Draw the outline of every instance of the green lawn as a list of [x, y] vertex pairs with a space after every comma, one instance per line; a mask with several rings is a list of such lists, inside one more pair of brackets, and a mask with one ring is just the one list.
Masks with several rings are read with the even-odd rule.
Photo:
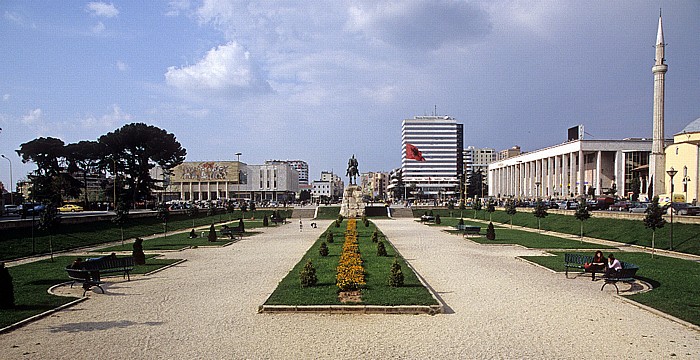
[[[463, 220], [465, 225], [480, 226], [481, 228], [480, 236], [471, 236], [467, 239], [482, 244], [517, 244], [528, 248], [549, 249], [604, 249], [613, 247], [585, 242], [553, 236], [542, 233], [535, 233], [514, 229], [510, 229], [508, 224], [494, 224], [496, 236], [495, 240], [488, 240], [485, 236], [487, 225], [483, 223], [471, 221], [468, 218]], [[441, 217], [441, 225], [431, 224], [427, 226], [440, 226], [447, 227], [447, 231], [456, 234], [462, 234], [455, 230], [448, 230], [455, 227], [459, 222], [458, 218]]]
[[[325, 240], [325, 232], [293, 269], [288, 273], [265, 303], [267, 305], [328, 305], [341, 304], [338, 299], [338, 288], [335, 284], [336, 272], [344, 238], [347, 221], [344, 221], [338, 229], [332, 223], [326, 231], [331, 231], [334, 235], [334, 242], [328, 245], [329, 253], [327, 257], [320, 256], [318, 250], [321, 242]], [[376, 252], [376, 244], [371, 241], [370, 236], [376, 228], [372, 222], [367, 228], [358, 220], [357, 227], [359, 236], [358, 241], [366, 274], [366, 286], [362, 290], [362, 304], [369, 305], [433, 305], [438, 304], [401, 257], [399, 259], [405, 278], [405, 287], [393, 288], [387, 285], [389, 277], [390, 268], [396, 254], [395, 250], [388, 242], [384, 242], [388, 252], [388, 257], [377, 257]], [[315, 267], [318, 280], [317, 286], [308, 288], [301, 288], [299, 274], [308, 259], [311, 259]], [[380, 231], [380, 240], [384, 238]]]
[[337, 219], [340, 211], [340, 207], [338, 206], [322, 206], [318, 207], [317, 215], [317, 219]]
[[[204, 237], [201, 238], [202, 230], [196, 233], [198, 237], [193, 239], [189, 239], [189, 233], [172, 234], [165, 237], [161, 237], [143, 240], [143, 249], [148, 251], [169, 250], [178, 250], [191, 247], [210, 246], [221, 246], [232, 241], [228, 236], [220, 236], [221, 226], [216, 227], [218, 237], [216, 242], [212, 242], [208, 241], [208, 230], [204, 230]], [[246, 220], [244, 225], [246, 230], [242, 237], [248, 237], [260, 233], [251, 229], [262, 227], [262, 220]], [[123, 245], [118, 245], [95, 250], [96, 252], [129, 251], [133, 250], [133, 240]], [[238, 226], [236, 221], [232, 225]]]
[[[4, 327], [21, 320], [52, 309], [76, 299], [74, 298], [50, 295], [46, 290], [53, 285], [69, 281], [65, 269], [75, 258], [63, 256], [55, 258], [53, 262], [47, 259], [8, 268], [9, 272], [13, 279], [16, 309], [0, 309], [0, 328]], [[173, 263], [179, 260], [167, 259], [160, 259], [149, 257], [144, 265], [136, 265], [131, 274], [143, 274]]]
[[[64, 224], [57, 227], [53, 232], [53, 236], [39, 230], [28, 228], [0, 230], [0, 260], [4, 261], [39, 254], [50, 253], [50, 237], [54, 251], [62, 251], [92, 245], [117, 241], [121, 239], [120, 228], [108, 220], [81, 224]], [[206, 211], [202, 211], [195, 217], [190, 217], [185, 214], [172, 215], [168, 223], [168, 231], [172, 231], [208, 225], [215, 223], [224, 222], [243, 216], [247, 219], [254, 217], [258, 220], [262, 219], [264, 215], [270, 215], [274, 210], [259, 210], [243, 214], [238, 211], [231, 213], [221, 213], [211, 216], [206, 216]], [[152, 216], [147, 218], [130, 218], [124, 228], [124, 239], [142, 237], [159, 233], [163, 233], [164, 228], [162, 222]], [[291, 216], [291, 210], [280, 210], [281, 215], [287, 217]]]
[[[640, 267], [636, 277], [650, 283], [655, 289], [645, 293], [629, 296], [628, 298], [694, 324], [700, 325], [700, 263], [686, 260], [661, 256], [655, 256], [654, 260], [649, 253], [616, 253], [617, 259], [638, 265]], [[553, 256], [539, 257], [531, 256], [524, 258], [559, 272], [564, 272], [564, 252], [555, 252]], [[587, 256], [593, 253], [586, 253]]]
[[[593, 216], [588, 220], [584, 222], [584, 236], [649, 247], [651, 247], [652, 231], [644, 227], [643, 220], [633, 220], [596, 217], [596, 212], [592, 212]], [[675, 251], [698, 255], [700, 255], [700, 224], [686, 224], [674, 223], [673, 228], [674, 239], [673, 244]], [[546, 218], [542, 219], [540, 227], [544, 230], [576, 235], [580, 235], [580, 221], [576, 220], [573, 215], [567, 215], [550, 213]], [[517, 208], [518, 212], [513, 217], [513, 224], [537, 229], [537, 220], [532, 213], [532, 208]], [[438, 209], [428, 210], [420, 209], [414, 211], [414, 216], [418, 217], [430, 211], [443, 217], [449, 217], [450, 212], [457, 218], [461, 212], [465, 218], [474, 218], [474, 210], [456, 210]], [[667, 223], [664, 227], [656, 231], [655, 247], [662, 249], [670, 249], [670, 224]], [[498, 223], [506, 225], [510, 225], [510, 216], [503, 211], [496, 211], [491, 215], [495, 226]], [[489, 215], [485, 210], [476, 211], [476, 219], [489, 220]]]

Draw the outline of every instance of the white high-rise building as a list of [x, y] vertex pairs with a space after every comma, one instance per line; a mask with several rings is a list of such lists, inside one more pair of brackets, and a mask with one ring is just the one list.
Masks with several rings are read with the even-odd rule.
[[497, 152], [492, 148], [476, 148], [473, 146], [468, 146], [464, 151], [464, 160], [465, 182], [468, 186], [471, 177], [473, 173], [481, 171], [484, 177], [484, 184], [487, 184], [486, 176], [488, 172], [488, 164], [496, 160]]
[[[449, 198], [459, 194], [459, 187], [463, 171], [463, 126], [450, 116], [416, 116], [411, 119], [404, 119], [402, 125], [402, 164], [403, 180], [409, 188], [414, 198]], [[411, 151], [407, 154], [407, 144], [414, 146], [422, 155], [422, 159], [416, 159]]]

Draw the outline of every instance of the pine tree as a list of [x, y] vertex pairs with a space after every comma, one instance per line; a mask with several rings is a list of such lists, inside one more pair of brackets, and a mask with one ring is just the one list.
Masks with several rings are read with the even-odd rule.
[[487, 203], [486, 211], [489, 213], [489, 220], [491, 223], [492, 219], [492, 213], [495, 212], [495, 204], [493, 199], [489, 199]]
[[263, 218], [263, 225], [264, 227], [268, 227], [269, 225], [269, 220], [267, 214], [265, 214]]
[[328, 243], [332, 243], [334, 242], [334, 238], [333, 234], [329, 229], [326, 234], [326, 242]]
[[217, 240], [217, 236], [214, 224], [211, 224], [208, 235], [208, 241], [211, 242], [216, 242]]
[[658, 201], [659, 201], [658, 196], [655, 196], [652, 201], [649, 205], [646, 211], [646, 215], [643, 221], [646, 228], [652, 229], [652, 259], [654, 255], [655, 243], [655, 233], [656, 229], [661, 228], [665, 225], [666, 221], [663, 217], [663, 209], [659, 206]]
[[377, 241], [378, 243], [378, 231], [375, 229], [371, 236], [371, 241], [376, 243]]
[[481, 201], [478, 197], [475, 197], [474, 202], [473, 200], [472, 208], [474, 211], [474, 217], [476, 220], [477, 215], [477, 211], [481, 210], [482, 206]]
[[322, 242], [319, 248], [319, 254], [324, 257], [327, 256], [328, 256], [329, 252], [326, 242]]
[[441, 219], [439, 214], [435, 216], [435, 224], [439, 224], [437, 225], [441, 224]]
[[300, 281], [302, 287], [311, 287], [316, 285], [317, 281], [316, 270], [311, 261], [309, 259], [300, 273]]
[[494, 226], [491, 221], [488, 225], [487, 228], [486, 237], [487, 239], [492, 241], [496, 239], [495, 230]]
[[388, 255], [387, 254], [386, 248], [383, 242], [382, 241], [378, 241], [377, 246], [377, 256], [383, 257]]
[[397, 259], [395, 259], [391, 266], [389, 281], [389, 285], [392, 287], [400, 287], [404, 285], [404, 276], [402, 272], [401, 265], [399, 264]]

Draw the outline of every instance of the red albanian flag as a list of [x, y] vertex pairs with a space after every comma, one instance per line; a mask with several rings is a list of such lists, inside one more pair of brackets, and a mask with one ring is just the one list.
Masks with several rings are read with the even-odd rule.
[[409, 143], [406, 143], [406, 158], [409, 159], [413, 159], [419, 161], [426, 161], [421, 152], [417, 147]]

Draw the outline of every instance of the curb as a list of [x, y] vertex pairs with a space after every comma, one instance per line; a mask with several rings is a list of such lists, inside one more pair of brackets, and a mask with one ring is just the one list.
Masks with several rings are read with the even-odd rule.
[[[14, 330], [30, 323], [46, 317], [66, 308], [70, 307], [89, 299], [88, 297], [82, 297], [65, 304], [64, 304], [53, 309], [48, 310], [42, 313], [24, 319], [0, 329], [0, 334], [6, 333]], [[71, 282], [67, 282], [52, 286], [48, 291], [51, 293], [51, 290], [58, 286], [62, 286]]]
[[258, 313], [309, 313], [332, 314], [404, 314], [417, 315], [422, 314], [435, 315], [442, 312], [442, 305], [436, 305], [425, 306], [411, 305], [388, 306], [370, 305], [302, 305], [298, 306], [286, 305], [260, 305], [258, 308]]
[[188, 260], [186, 259], [182, 259], [174, 263], [163, 267], [144, 274], [142, 275], [144, 276], [148, 276], [159, 272], [169, 268], [180, 264]]
[[691, 323], [668, 314], [656, 309], [650, 307], [646, 305], [639, 303], [624, 296], [620, 295], [612, 295], [622, 301], [641, 309], [649, 312], [663, 318], [676, 323], [682, 325], [695, 331], [700, 332], [700, 326]]

